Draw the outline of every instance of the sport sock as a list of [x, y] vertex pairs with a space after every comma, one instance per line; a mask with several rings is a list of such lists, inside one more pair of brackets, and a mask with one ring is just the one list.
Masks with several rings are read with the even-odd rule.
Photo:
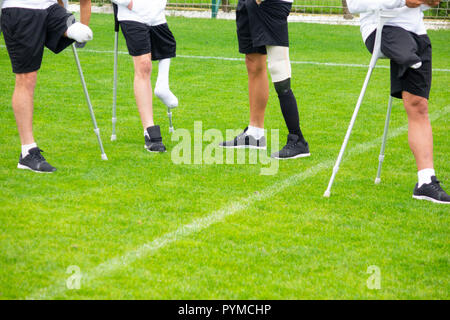
[[303, 143], [306, 143], [300, 128], [298, 108], [297, 101], [291, 89], [290, 89], [282, 93], [279, 93], [278, 96], [282, 113], [287, 127], [290, 134], [294, 134], [300, 137], [300, 141]]
[[36, 143], [32, 143], [32, 144], [23, 145], [21, 146], [21, 150], [22, 158], [24, 158], [29, 154], [29, 150], [37, 147], [37, 144]]
[[418, 188], [419, 188], [424, 184], [428, 184], [432, 182], [431, 177], [436, 175], [435, 172], [435, 170], [431, 168], [428, 168], [418, 171]]
[[258, 140], [264, 137], [264, 128], [260, 128], [249, 125], [248, 128], [248, 129], [246, 132], [247, 135], [251, 135], [252, 136], [256, 139]]

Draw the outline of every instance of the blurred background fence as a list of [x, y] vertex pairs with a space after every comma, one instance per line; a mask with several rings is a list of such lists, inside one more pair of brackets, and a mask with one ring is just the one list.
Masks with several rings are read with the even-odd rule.
[[[348, 19], [350, 17], [345, 9], [345, 0], [294, 0], [293, 12], [311, 14], [320, 14], [325, 15], [334, 14], [347, 15]], [[168, 0], [168, 6], [170, 9], [191, 10], [211, 10], [214, 4], [219, 6], [220, 10], [227, 12], [235, 10], [238, 0]], [[440, 4], [438, 8], [433, 8], [425, 12], [426, 18], [450, 19], [449, 15], [450, 7], [450, 2], [446, 1]], [[92, 2], [97, 4], [97, 5], [110, 4], [110, 0], [92, 0]]]

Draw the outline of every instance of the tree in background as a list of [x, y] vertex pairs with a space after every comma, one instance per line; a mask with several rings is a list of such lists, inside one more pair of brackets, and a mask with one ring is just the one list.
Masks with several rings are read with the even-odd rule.
[[229, 4], [229, 0], [222, 0], [222, 10], [225, 12], [229, 12], [231, 9]]

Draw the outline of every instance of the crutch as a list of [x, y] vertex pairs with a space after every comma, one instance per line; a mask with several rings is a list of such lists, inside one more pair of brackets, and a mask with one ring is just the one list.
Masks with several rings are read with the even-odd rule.
[[[378, 24], [375, 39], [374, 48], [369, 67], [361, 92], [352, 117], [339, 154], [332, 173], [327, 189], [324, 194], [324, 197], [330, 197], [332, 187], [344, 154], [352, 131], [369, 83], [372, 74], [378, 60], [385, 57], [381, 51], [382, 30], [386, 23], [397, 15], [396, 11], [386, 11], [378, 10], [376, 13], [378, 20]], [[392, 105], [392, 98], [390, 96], [387, 116], [380, 157], [379, 156], [380, 162], [378, 171], [381, 175], [381, 166], [384, 159], [384, 153], [387, 136]], [[379, 183], [379, 174], [374, 182]]]
[[172, 109], [174, 108], [170, 107], [167, 107], [168, 111], [167, 111], [169, 122], [169, 132], [172, 133], [174, 132], [174, 129], [172, 119]]
[[[72, 44], [72, 49], [77, 66], [80, 78], [84, 92], [87, 104], [89, 108], [90, 114], [94, 128], [94, 131], [97, 137], [97, 138], [101, 152], [101, 156], [102, 160], [108, 160], [107, 156], [104, 150], [100, 134], [100, 130], [98, 127], [93, 108], [88, 91], [85, 80], [83, 72], [78, 55], [77, 50], [75, 43]], [[65, 8], [68, 9], [68, 0], [62, 0]]]
[[382, 143], [379, 158], [379, 164], [377, 174], [377, 176], [375, 180], [375, 184], [379, 184], [381, 181], [381, 174], [382, 166], [385, 156], [385, 150], [387, 139], [390, 120], [392, 107], [393, 99], [390, 95], [389, 100], [387, 114], [385, 124]]
[[116, 4], [113, 4], [114, 14], [115, 26], [114, 55], [114, 74], [113, 91], [113, 95], [112, 118], [112, 130], [111, 141], [115, 141], [117, 139], [116, 132], [116, 125], [117, 119], [116, 115], [117, 107], [117, 91], [118, 69], [118, 52], [119, 30], [119, 24], [117, 15], [118, 13], [118, 8]]

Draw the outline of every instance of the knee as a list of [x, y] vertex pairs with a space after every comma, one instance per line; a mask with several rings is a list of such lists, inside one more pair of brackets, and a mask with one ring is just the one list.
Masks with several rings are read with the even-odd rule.
[[261, 74], [265, 72], [266, 70], [266, 65], [265, 56], [261, 55], [257, 55], [249, 54], [251, 55], [246, 55], [246, 64], [249, 75], [256, 76]]
[[289, 48], [285, 47], [275, 46], [267, 46], [268, 55], [268, 59], [269, 71], [271, 75], [273, 83], [281, 82], [291, 78], [291, 66], [289, 56]]
[[36, 84], [37, 76], [37, 72], [32, 72], [30, 73], [16, 74], [16, 86], [19, 87], [25, 88], [28, 90], [34, 90]]
[[136, 61], [135, 66], [135, 71], [136, 75], [142, 77], [146, 77], [146, 78], [150, 76], [152, 71], [152, 64], [151, 60], [147, 59], [142, 59], [138, 61]]
[[424, 118], [428, 118], [428, 100], [425, 98], [417, 96], [412, 96], [407, 102], [407, 106], [408, 114], [415, 117]]

